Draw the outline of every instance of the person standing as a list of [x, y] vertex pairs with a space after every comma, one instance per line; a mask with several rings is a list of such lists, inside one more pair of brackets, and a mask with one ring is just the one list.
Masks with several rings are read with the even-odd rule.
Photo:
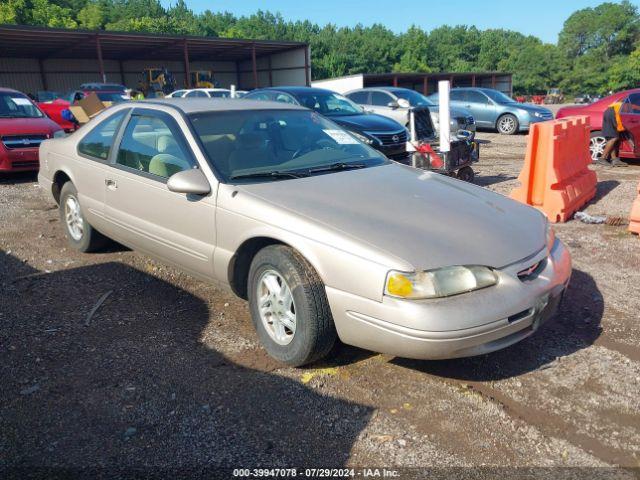
[[621, 141], [625, 138], [626, 130], [622, 122], [620, 111], [623, 105], [623, 101], [617, 101], [609, 106], [603, 113], [602, 133], [607, 141], [604, 148], [602, 156], [596, 160], [596, 164], [614, 167], [627, 167], [628, 165], [619, 159], [619, 150]]

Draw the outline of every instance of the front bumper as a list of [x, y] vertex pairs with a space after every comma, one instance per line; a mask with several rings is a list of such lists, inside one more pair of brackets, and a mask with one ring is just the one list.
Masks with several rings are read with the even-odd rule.
[[[496, 286], [465, 294], [441, 299], [412, 301], [384, 297], [382, 303], [327, 287], [327, 293], [339, 338], [345, 343], [370, 350], [406, 358], [427, 359], [457, 358], [484, 354], [507, 347], [531, 335], [553, 315], [569, 282], [571, 271], [571, 261], [569, 251], [557, 239], [550, 254], [545, 250], [528, 259], [498, 270], [499, 282]], [[544, 266], [533, 278], [522, 281], [516, 274], [541, 260]]]
[[39, 168], [38, 148], [28, 148], [7, 150], [0, 146], [0, 171], [4, 172], [37, 171]]

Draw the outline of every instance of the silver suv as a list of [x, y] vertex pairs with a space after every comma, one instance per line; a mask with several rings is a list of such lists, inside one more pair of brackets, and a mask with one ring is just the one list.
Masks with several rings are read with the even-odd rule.
[[[429, 107], [432, 122], [437, 132], [439, 132], [439, 114], [437, 105], [417, 91], [405, 88], [395, 87], [371, 87], [349, 91], [346, 95], [351, 100], [360, 105], [366, 110], [395, 120], [403, 125], [408, 126], [409, 122], [409, 111], [411, 107], [420, 106], [425, 106]], [[458, 107], [450, 107], [450, 119], [451, 133], [454, 137], [461, 129], [475, 133], [476, 127], [474, 118], [468, 110]]]

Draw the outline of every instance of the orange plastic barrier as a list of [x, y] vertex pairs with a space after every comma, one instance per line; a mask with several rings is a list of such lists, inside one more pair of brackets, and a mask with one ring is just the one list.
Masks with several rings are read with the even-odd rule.
[[629, 227], [629, 231], [640, 234], [640, 182], [638, 188], [638, 195], [633, 204], [631, 209]]
[[589, 119], [585, 115], [531, 124], [530, 129], [524, 166], [518, 178], [522, 185], [511, 192], [511, 198], [535, 207], [545, 213], [551, 222], [565, 222], [581, 207], [595, 196], [597, 181], [596, 174], [587, 167], [591, 164], [589, 148], [590, 134]]

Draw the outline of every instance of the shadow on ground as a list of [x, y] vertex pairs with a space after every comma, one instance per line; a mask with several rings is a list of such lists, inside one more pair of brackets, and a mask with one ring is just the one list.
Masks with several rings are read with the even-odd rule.
[[0, 172], [0, 185], [5, 184], [14, 184], [33, 183], [38, 181], [37, 176], [37, 172], [31, 171], [26, 172], [14, 172], [6, 173]]
[[476, 185], [486, 187], [491, 185], [505, 182], [517, 179], [517, 176], [500, 174], [498, 175], [480, 175], [476, 176], [474, 182]]
[[[354, 441], [371, 417], [371, 408], [317, 394], [300, 383], [278, 375], [239, 366], [220, 353], [201, 344], [200, 337], [211, 316], [206, 303], [190, 293], [121, 263], [108, 263], [49, 273], [35, 271], [10, 255], [0, 251], [0, 374], [4, 384], [0, 394], [0, 470], [12, 477], [43, 469], [46, 478], [97, 472], [105, 475], [136, 468], [141, 473], [162, 471], [169, 478], [179, 471], [181, 478], [208, 476], [217, 467], [237, 468], [311, 466], [336, 467], [344, 466]], [[100, 297], [108, 291], [112, 292], [88, 323], [87, 316]]]
[[468, 381], [493, 381], [513, 377], [544, 368], [558, 358], [570, 355], [593, 344], [601, 333], [601, 322], [604, 310], [603, 298], [593, 278], [585, 272], [574, 269], [569, 287], [556, 315], [545, 324], [532, 336], [508, 348], [486, 355], [452, 360], [432, 361], [420, 361], [395, 358], [392, 363], [433, 375]]

